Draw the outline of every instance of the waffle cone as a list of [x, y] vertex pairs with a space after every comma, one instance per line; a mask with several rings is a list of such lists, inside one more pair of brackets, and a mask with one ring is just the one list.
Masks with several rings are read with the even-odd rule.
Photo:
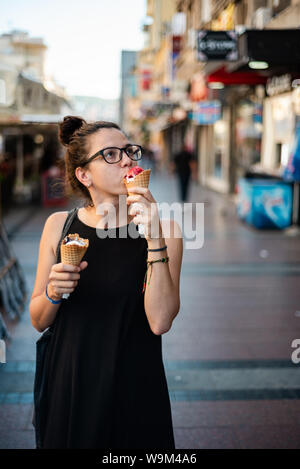
[[128, 192], [128, 195], [131, 195], [130, 190], [130, 188], [139, 186], [140, 187], [148, 188], [150, 175], [151, 173], [151, 169], [147, 169], [137, 175], [134, 179], [135, 180], [128, 183], [125, 176], [124, 181]]
[[[81, 246], [64, 244], [64, 242], [62, 242], [60, 247], [61, 257], [61, 262], [65, 264], [69, 264], [79, 266], [82, 259], [89, 245], [89, 241], [88, 239], [84, 239], [85, 243], [85, 246]], [[72, 235], [68, 235], [68, 238], [75, 239], [73, 238], [78, 237], [80, 236], [76, 233]], [[81, 240], [84, 238], [80, 238]]]

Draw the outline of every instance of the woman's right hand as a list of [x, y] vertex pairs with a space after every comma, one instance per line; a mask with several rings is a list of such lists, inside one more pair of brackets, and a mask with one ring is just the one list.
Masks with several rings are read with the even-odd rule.
[[47, 289], [48, 296], [53, 300], [57, 300], [61, 299], [64, 293], [72, 293], [77, 285], [80, 278], [79, 272], [85, 269], [88, 265], [87, 261], [82, 261], [79, 266], [76, 266], [68, 264], [59, 263], [52, 266], [49, 276], [49, 279]]

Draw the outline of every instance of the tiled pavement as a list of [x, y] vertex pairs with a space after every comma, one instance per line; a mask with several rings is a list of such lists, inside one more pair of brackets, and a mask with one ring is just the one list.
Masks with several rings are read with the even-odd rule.
[[[189, 201], [204, 202], [204, 246], [199, 250], [185, 249], [181, 280], [181, 309], [170, 331], [163, 336], [163, 353], [171, 400], [176, 442], [176, 448], [300, 448], [300, 366], [291, 361], [291, 342], [300, 336], [300, 310], [298, 288], [300, 269], [300, 245], [298, 236], [291, 236], [289, 232], [257, 231], [239, 222], [236, 217], [233, 203], [226, 198], [203, 189], [193, 183]], [[27, 308], [21, 322], [11, 326], [13, 341], [7, 348], [7, 363], [0, 366], [0, 448], [34, 448], [34, 437], [32, 425], [32, 391], [34, 372], [35, 342], [40, 334], [32, 328]], [[25, 272], [30, 296], [33, 286], [41, 228], [51, 209], [28, 214], [28, 222], [21, 227], [14, 215], [7, 216], [7, 228], [19, 225], [19, 230], [12, 233], [12, 244]], [[176, 182], [173, 177], [162, 175], [152, 180], [150, 189], [158, 202], [176, 200]], [[186, 221], [195, 213], [189, 206], [185, 211]]]

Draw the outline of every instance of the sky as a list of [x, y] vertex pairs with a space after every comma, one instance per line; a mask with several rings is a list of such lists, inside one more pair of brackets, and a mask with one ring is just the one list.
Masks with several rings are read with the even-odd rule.
[[96, 96], [101, 98], [114, 99], [118, 98], [120, 93], [120, 72], [121, 50], [140, 50], [144, 44], [144, 39], [141, 27], [146, 16], [146, 0], [0, 0], [0, 34], [15, 29], [26, 30], [32, 37], [43, 37], [45, 43], [48, 47], [46, 54], [46, 72], [54, 77], [59, 84], [65, 87], [68, 95], [77, 95]]

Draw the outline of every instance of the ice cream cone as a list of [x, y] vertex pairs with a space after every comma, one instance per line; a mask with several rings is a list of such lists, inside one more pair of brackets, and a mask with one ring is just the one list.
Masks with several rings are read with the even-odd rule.
[[[132, 181], [128, 182], [127, 181], [126, 177], [124, 178], [124, 182], [127, 189], [128, 195], [135, 195], [134, 193], [130, 192], [130, 189], [134, 187], [139, 187], [148, 188], [151, 171], [151, 169], [148, 169], [143, 171], [136, 175]], [[141, 235], [145, 235], [145, 228], [143, 224], [139, 224], [138, 226], [138, 230]], [[131, 205], [134, 206], [135, 204]]]
[[130, 188], [138, 186], [141, 187], [148, 188], [150, 175], [151, 173], [151, 169], [148, 169], [143, 171], [136, 176], [135, 177], [133, 181], [127, 182], [126, 178], [124, 178], [124, 182], [126, 186], [128, 193], [128, 195], [132, 195], [130, 192]]
[[65, 244], [64, 239], [60, 247], [61, 255], [61, 259], [62, 263], [74, 265], [79, 266], [80, 263], [89, 245], [89, 240], [87, 239], [80, 238], [78, 234], [76, 233], [74, 234], [69, 234], [68, 237], [70, 239], [78, 239], [85, 242], [85, 246], [73, 245]]
[[[62, 242], [60, 246], [61, 262], [65, 264], [69, 264], [79, 266], [82, 259], [89, 245], [89, 240], [79, 237], [78, 233], [73, 234], [68, 234], [67, 236]], [[74, 240], [79, 240], [80, 242], [84, 242], [84, 245], [66, 244], [66, 238]], [[68, 293], [64, 293], [62, 296], [63, 299], [67, 299], [71, 295]]]

